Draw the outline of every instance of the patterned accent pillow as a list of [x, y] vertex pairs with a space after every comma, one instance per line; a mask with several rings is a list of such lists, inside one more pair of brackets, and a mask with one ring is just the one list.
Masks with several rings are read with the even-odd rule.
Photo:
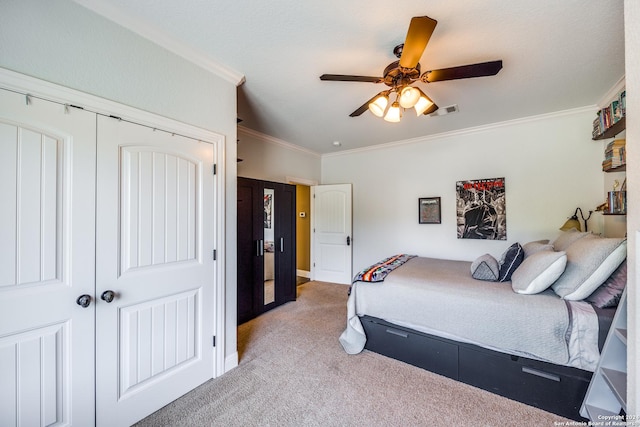
[[494, 257], [489, 254], [484, 254], [472, 262], [471, 267], [471, 274], [474, 279], [488, 281], [497, 281], [499, 276], [499, 268], [498, 261]]
[[499, 275], [498, 281], [502, 282], [511, 280], [511, 276], [521, 263], [524, 259], [524, 251], [522, 247], [519, 243], [514, 243], [504, 252], [501, 258], [500, 264]]

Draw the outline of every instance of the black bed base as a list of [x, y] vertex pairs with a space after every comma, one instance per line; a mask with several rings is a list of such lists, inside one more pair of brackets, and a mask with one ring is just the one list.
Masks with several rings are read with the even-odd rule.
[[580, 416], [579, 411], [592, 375], [591, 372], [493, 351], [475, 345], [458, 342], [426, 334], [391, 324], [380, 319], [367, 316], [362, 316], [361, 320], [367, 336], [366, 349], [413, 365], [450, 378], [576, 421], [586, 421]]

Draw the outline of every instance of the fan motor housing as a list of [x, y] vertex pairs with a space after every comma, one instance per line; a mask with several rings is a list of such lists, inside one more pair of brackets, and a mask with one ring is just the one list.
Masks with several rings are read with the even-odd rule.
[[396, 87], [406, 85], [412, 83], [420, 78], [420, 64], [417, 64], [415, 68], [404, 68], [399, 65], [399, 61], [395, 61], [386, 67], [383, 74], [383, 81], [387, 86]]

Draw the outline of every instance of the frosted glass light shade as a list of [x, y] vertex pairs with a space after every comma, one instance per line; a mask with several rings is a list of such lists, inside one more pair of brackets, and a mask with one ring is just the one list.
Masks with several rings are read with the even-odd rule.
[[378, 117], [383, 117], [386, 108], [388, 103], [388, 96], [384, 95], [380, 95], [374, 99], [371, 103], [369, 103], [368, 107], [371, 112]]
[[421, 90], [417, 89], [416, 89], [419, 93], [419, 98], [416, 103], [415, 105], [416, 115], [419, 116], [421, 115], [434, 104]]
[[399, 101], [400, 106], [407, 109], [415, 106], [419, 99], [421, 95], [421, 91], [414, 87], [408, 86], [403, 88], [400, 94]]
[[398, 101], [395, 101], [391, 106], [387, 112], [387, 113], [384, 118], [385, 121], [392, 122], [399, 122], [401, 118], [401, 112], [400, 105]]

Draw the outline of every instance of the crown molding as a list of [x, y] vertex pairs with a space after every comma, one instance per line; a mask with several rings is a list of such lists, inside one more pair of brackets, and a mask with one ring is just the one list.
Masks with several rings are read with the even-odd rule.
[[322, 155], [319, 153], [285, 141], [271, 136], [240, 125], [238, 125], [238, 136], [242, 134], [256, 138], [265, 141], [269, 143], [274, 144], [286, 149], [297, 151], [320, 158]]
[[212, 73], [237, 86], [239, 86], [245, 82], [245, 76], [238, 72], [215, 61], [203, 52], [185, 44], [177, 40], [161, 30], [141, 20], [123, 13], [120, 9], [100, 0], [73, 0], [78, 4], [129, 30], [177, 55], [190, 62]]
[[623, 75], [614, 85], [610, 90], [606, 92], [597, 104], [601, 108], [609, 106], [613, 100], [617, 99], [618, 95], [625, 88], [626, 82], [625, 75]]
[[366, 147], [323, 154], [322, 157], [333, 157], [371, 151], [379, 150], [418, 143], [444, 139], [449, 137], [472, 134], [486, 131], [496, 129], [552, 118], [578, 114], [586, 112], [596, 112], [598, 108], [596, 105], [592, 105], [583, 107], [521, 118], [485, 125], [420, 137], [404, 140], [397, 141]]

